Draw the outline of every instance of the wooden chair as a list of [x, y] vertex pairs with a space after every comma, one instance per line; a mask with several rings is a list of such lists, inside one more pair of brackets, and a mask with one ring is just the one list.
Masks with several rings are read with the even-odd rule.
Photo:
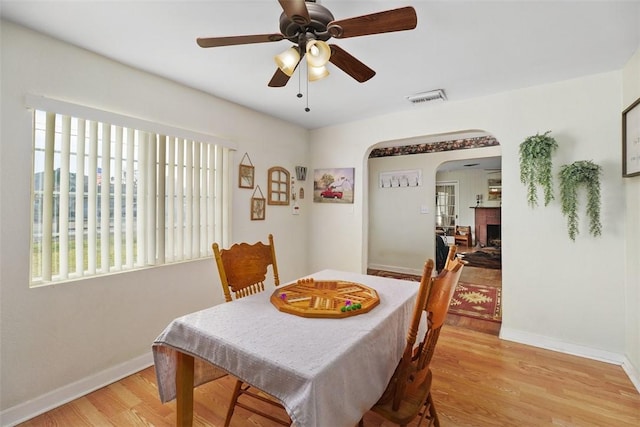
[[468, 247], [473, 247], [472, 238], [471, 226], [456, 226], [455, 231], [454, 239], [456, 244], [459, 242], [464, 243]]
[[268, 267], [272, 266], [275, 287], [279, 285], [279, 279], [273, 237], [270, 233], [268, 239], [269, 245], [258, 242], [252, 245], [245, 243], [234, 244], [228, 249], [220, 249], [218, 244], [214, 242], [212, 246], [220, 277], [226, 302], [232, 302], [231, 291], [236, 299], [263, 291]]
[[[279, 279], [273, 240], [273, 235], [268, 234], [269, 245], [258, 242], [252, 245], [246, 243], [234, 244], [228, 249], [220, 249], [217, 243], [212, 244], [215, 259], [217, 264], [226, 302], [232, 302], [231, 291], [234, 295], [234, 300], [263, 291], [268, 267], [272, 265], [275, 286], [279, 286]], [[287, 426], [291, 425], [290, 419], [284, 420], [238, 400], [243, 395], [265, 402], [277, 407], [284, 409], [282, 405], [274, 398], [236, 379], [234, 389], [224, 425], [228, 427], [236, 405], [275, 422]]]
[[[371, 410], [388, 420], [401, 426], [405, 426], [420, 415], [419, 426], [425, 418], [429, 420], [429, 425], [440, 426], [439, 421], [431, 394], [432, 373], [429, 367], [441, 329], [445, 319], [455, 289], [464, 265], [454, 257], [437, 277], [431, 278], [434, 265], [433, 260], [428, 260], [425, 264], [403, 355], [383, 395]], [[424, 310], [426, 313], [428, 328], [424, 336], [417, 346], [415, 345], [420, 322]], [[360, 426], [364, 425], [361, 419]]]
[[448, 253], [445, 264], [444, 269], [450, 270], [453, 264], [452, 264], [454, 260], [457, 260], [456, 256], [457, 250], [457, 246], [452, 244], [449, 248]]

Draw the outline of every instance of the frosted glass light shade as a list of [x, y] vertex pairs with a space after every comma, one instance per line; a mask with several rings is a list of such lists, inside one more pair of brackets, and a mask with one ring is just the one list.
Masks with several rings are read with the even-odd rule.
[[328, 44], [323, 41], [319, 40], [309, 40], [306, 46], [307, 62], [310, 66], [317, 67], [321, 67], [325, 65], [329, 61], [331, 54], [331, 50]]
[[325, 66], [317, 67], [312, 66], [308, 63], [308, 80], [311, 81], [316, 81], [324, 78], [328, 76], [329, 75], [329, 71], [328, 70]]
[[297, 49], [292, 47], [277, 55], [274, 59], [279, 69], [288, 76], [291, 76], [294, 72], [298, 63], [300, 60], [300, 55]]

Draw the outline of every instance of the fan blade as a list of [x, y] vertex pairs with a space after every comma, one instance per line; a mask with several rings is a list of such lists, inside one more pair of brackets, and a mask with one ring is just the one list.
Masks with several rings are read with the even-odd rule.
[[376, 74], [375, 71], [370, 68], [351, 55], [343, 49], [336, 45], [330, 44], [331, 54], [329, 61], [356, 80], [361, 83], [371, 79]]
[[341, 20], [333, 21], [328, 24], [327, 29], [333, 38], [346, 38], [390, 32], [409, 30], [416, 28], [417, 24], [417, 16], [414, 8], [410, 6]]
[[284, 12], [289, 19], [293, 22], [299, 25], [308, 25], [311, 21], [310, 16], [304, 0], [278, 0]]
[[278, 68], [274, 74], [272, 78], [268, 84], [269, 87], [283, 87], [287, 84], [290, 77]]
[[272, 34], [249, 35], [239, 36], [219, 37], [201, 38], [197, 38], [197, 43], [200, 47], [204, 48], [237, 45], [280, 41], [284, 39], [283, 35], [279, 33]]
[[[290, 77], [279, 68], [277, 68], [268, 85], [270, 87], [282, 87], [286, 85]], [[301, 57], [296, 64], [294, 68], [294, 73], [302, 59]]]

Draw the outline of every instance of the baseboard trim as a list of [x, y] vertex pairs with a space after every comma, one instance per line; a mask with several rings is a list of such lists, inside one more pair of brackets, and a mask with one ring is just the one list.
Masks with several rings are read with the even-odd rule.
[[504, 322], [499, 335], [499, 338], [504, 340], [511, 341], [532, 346], [590, 359], [621, 366], [636, 389], [640, 392], [640, 376], [626, 356], [620, 354], [568, 343], [544, 336], [529, 333], [504, 327]]
[[422, 270], [408, 268], [395, 266], [376, 264], [369, 264], [368, 269], [380, 270], [392, 272], [396, 273], [413, 275], [420, 276], [422, 275]]
[[516, 342], [563, 353], [582, 357], [590, 359], [618, 365], [622, 365], [624, 360], [624, 356], [616, 353], [594, 349], [589, 347], [572, 344], [545, 336], [529, 333], [504, 327], [504, 322], [500, 332], [500, 338], [504, 340]]
[[634, 367], [629, 359], [625, 356], [622, 366], [623, 369], [626, 373], [638, 392], [640, 393], [640, 374]]
[[0, 424], [4, 427], [10, 427], [30, 419], [112, 383], [142, 370], [154, 364], [151, 350], [149, 352], [128, 361], [92, 375], [70, 384], [64, 386], [26, 402], [17, 405], [0, 412]]

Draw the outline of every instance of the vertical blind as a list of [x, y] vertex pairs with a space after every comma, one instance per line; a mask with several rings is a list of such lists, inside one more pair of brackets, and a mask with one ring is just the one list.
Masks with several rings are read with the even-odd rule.
[[33, 202], [31, 284], [36, 285], [210, 256], [210, 246], [214, 241], [225, 242], [229, 190], [228, 167], [230, 149], [221, 145], [168, 135], [50, 112], [34, 110], [34, 133]]

